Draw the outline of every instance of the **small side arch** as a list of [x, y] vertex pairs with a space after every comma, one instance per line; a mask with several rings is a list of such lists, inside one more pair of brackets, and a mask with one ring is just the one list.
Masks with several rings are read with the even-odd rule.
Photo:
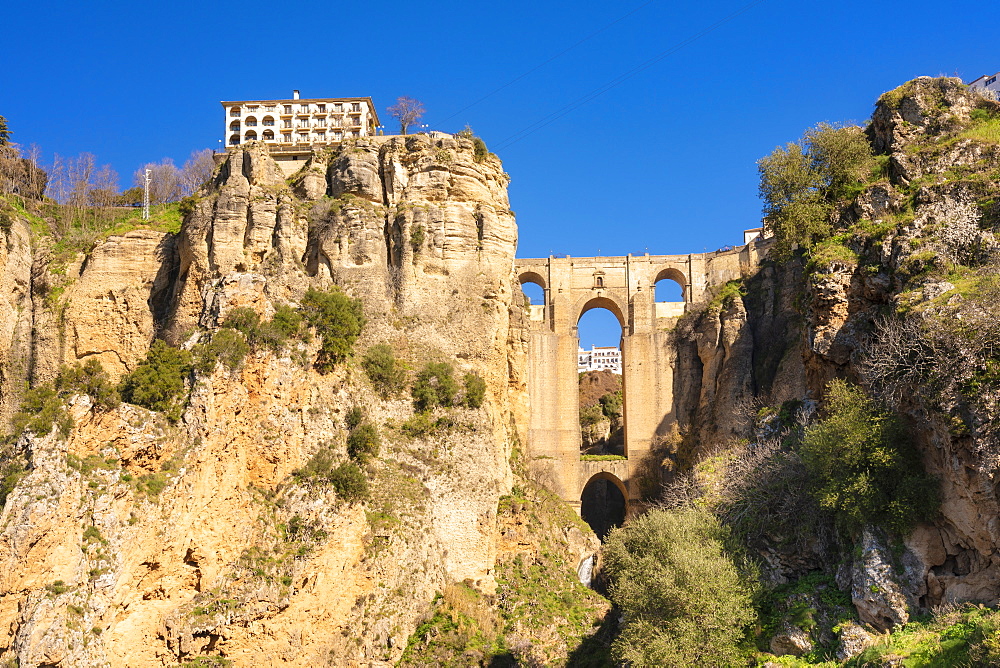
[[[658, 271], [653, 282], [653, 289], [656, 290], [656, 285], [665, 280], [669, 280], [679, 285], [681, 293], [681, 301], [689, 301], [689, 296], [687, 286], [687, 278], [684, 273], [675, 267], [665, 267]], [[659, 302], [663, 300], [656, 299]]]
[[612, 528], [622, 525], [627, 515], [628, 492], [623, 482], [615, 475], [604, 470], [595, 474], [588, 480], [581, 493], [581, 505], [580, 510], [582, 519], [588, 523], [597, 535], [603, 541]]
[[537, 272], [530, 270], [521, 272], [518, 276], [519, 284], [531, 283], [538, 284], [543, 290], [547, 288], [545, 278]]

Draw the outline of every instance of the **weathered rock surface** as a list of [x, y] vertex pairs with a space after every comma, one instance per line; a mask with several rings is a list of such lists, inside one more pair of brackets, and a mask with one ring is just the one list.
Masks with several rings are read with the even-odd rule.
[[[9, 497], [0, 524], [0, 618], [2, 655], [26, 665], [167, 666], [200, 654], [222, 654], [238, 665], [371, 665], [395, 661], [434, 594], [450, 582], [467, 582], [489, 595], [497, 587], [493, 572], [498, 552], [497, 505], [514, 478], [508, 462], [525, 403], [508, 372], [524, 354], [510, 334], [511, 269], [517, 233], [506, 195], [507, 176], [493, 155], [477, 162], [470, 139], [414, 137], [365, 139], [334, 154], [317, 154], [289, 184], [264, 148], [250, 144], [231, 152], [210, 186], [198, 194], [178, 236], [140, 230], [108, 239], [57, 274], [48, 270], [44, 247], [32, 248], [24, 220], [17, 219], [0, 253], [0, 354], [5, 422], [20, 399], [7, 386], [54, 377], [58, 366], [97, 358], [115, 378], [134, 368], [158, 333], [187, 346], [190, 331], [215, 327], [232, 307], [249, 306], [268, 318], [279, 303], [298, 303], [307, 288], [335, 284], [363, 300], [368, 324], [357, 348], [387, 341], [416, 366], [430, 360], [452, 361], [459, 376], [473, 370], [488, 382], [483, 409], [453, 409], [454, 431], [408, 438], [396, 426], [412, 415], [410, 401], [378, 398], [358, 368], [322, 375], [292, 360], [314, 356], [316, 343], [293, 345], [286, 355], [258, 351], [233, 373], [222, 367], [197, 381], [182, 420], [175, 427], [153, 412], [127, 405], [110, 412], [96, 411], [84, 397], [74, 403], [75, 427], [66, 441], [54, 434], [26, 440], [32, 468]], [[384, 456], [368, 468], [374, 492], [367, 505], [346, 504], [328, 487], [309, 486], [290, 476], [324, 446], [346, 458], [344, 414], [358, 404], [382, 433]], [[279, 556], [289, 543], [301, 553]]]

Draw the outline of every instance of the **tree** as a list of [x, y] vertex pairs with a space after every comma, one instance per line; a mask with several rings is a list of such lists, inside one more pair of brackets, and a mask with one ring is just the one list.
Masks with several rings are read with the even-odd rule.
[[215, 168], [215, 163], [212, 149], [193, 150], [188, 160], [184, 164], [180, 171], [181, 193], [184, 196], [192, 195], [211, 178]]
[[740, 574], [724, 546], [729, 537], [728, 531], [707, 509], [688, 507], [674, 510], [653, 510], [610, 532], [603, 551], [605, 568], [610, 580], [609, 597], [623, 611], [624, 623], [621, 633], [612, 646], [613, 655], [622, 664], [632, 666], [733, 666], [746, 664], [738, 645], [755, 616], [751, 603], [751, 588]]
[[336, 363], [343, 360], [352, 353], [352, 348], [365, 323], [361, 301], [344, 295], [336, 285], [329, 291], [321, 291], [309, 288], [302, 299], [302, 310], [309, 325], [315, 327], [322, 341], [316, 367], [322, 371], [330, 371]]
[[418, 375], [411, 391], [415, 407], [418, 412], [428, 412], [436, 405], [445, 406], [452, 406], [459, 387], [453, 376], [453, 370], [450, 364], [442, 363], [428, 363]]
[[136, 187], [143, 188], [145, 181], [145, 170], [150, 169], [150, 203], [159, 204], [175, 201], [182, 197], [182, 186], [181, 173], [170, 158], [165, 158], [159, 163], [148, 163], [139, 168], [134, 175], [134, 183]]
[[875, 163], [870, 145], [861, 128], [855, 126], [837, 127], [827, 124], [820, 124], [805, 133], [802, 139], [778, 148], [757, 162], [760, 175], [759, 193], [764, 203], [764, 224], [775, 237], [777, 253], [786, 257], [799, 247], [807, 248], [829, 236], [832, 231], [831, 215], [836, 206], [856, 194], [870, 176]]
[[876, 524], [902, 535], [918, 522], [930, 519], [937, 510], [937, 483], [924, 472], [919, 453], [908, 437], [902, 420], [865, 395], [862, 390], [838, 379], [827, 385], [827, 416], [806, 430], [801, 446], [801, 455], [815, 482], [814, 494], [821, 506], [832, 511], [838, 524], [849, 533], [858, 533], [865, 524]]
[[400, 134], [406, 135], [409, 127], [417, 122], [425, 114], [425, 108], [421, 102], [413, 98], [406, 96], [400, 96], [397, 100], [396, 104], [387, 108], [388, 113], [399, 121], [400, 125]]
[[10, 140], [11, 132], [8, 127], [6, 118], [0, 114], [0, 146], [5, 146], [9, 144]]

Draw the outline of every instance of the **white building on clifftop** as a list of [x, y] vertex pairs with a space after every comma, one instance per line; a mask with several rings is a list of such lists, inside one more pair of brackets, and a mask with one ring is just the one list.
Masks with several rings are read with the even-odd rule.
[[1000, 99], [1000, 76], [1000, 72], [997, 73], [992, 75], [983, 75], [968, 84], [970, 88], [983, 89], [990, 91]]
[[609, 370], [616, 374], [622, 374], [622, 361], [621, 352], [618, 347], [612, 347], [592, 346], [590, 351], [578, 347], [578, 372]]
[[338, 144], [345, 139], [373, 135], [380, 124], [371, 97], [300, 99], [299, 90], [294, 90], [292, 99], [239, 101], [223, 101], [225, 126], [224, 143], [229, 147], [252, 141], [261, 141], [269, 146], [271, 154], [284, 169], [283, 162], [303, 159], [317, 147]]

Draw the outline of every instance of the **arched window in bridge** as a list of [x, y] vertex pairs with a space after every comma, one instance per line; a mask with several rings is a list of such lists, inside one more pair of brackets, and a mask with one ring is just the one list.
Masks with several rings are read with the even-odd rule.
[[543, 305], [545, 304], [545, 297], [544, 290], [541, 285], [533, 281], [528, 280], [520, 284], [522, 291], [532, 306]]
[[595, 287], [598, 288], [603, 288], [604, 286], [604, 277], [601, 275], [596, 275], [595, 278]]
[[588, 303], [579, 319], [577, 328], [578, 338], [577, 362], [579, 401], [579, 421], [581, 432], [581, 455], [625, 455], [623, 360], [621, 348], [622, 332], [621, 317], [608, 307], [616, 308], [608, 299], [598, 297]]
[[590, 479], [585, 487], [581, 496], [581, 516], [591, 527], [599, 539], [603, 541], [612, 528], [623, 525], [626, 513], [626, 499], [619, 486], [616, 479], [609, 475], [599, 475]]
[[656, 318], [675, 317], [683, 315], [687, 299], [685, 292], [686, 279], [683, 273], [675, 268], [665, 268], [656, 275], [655, 286]]

